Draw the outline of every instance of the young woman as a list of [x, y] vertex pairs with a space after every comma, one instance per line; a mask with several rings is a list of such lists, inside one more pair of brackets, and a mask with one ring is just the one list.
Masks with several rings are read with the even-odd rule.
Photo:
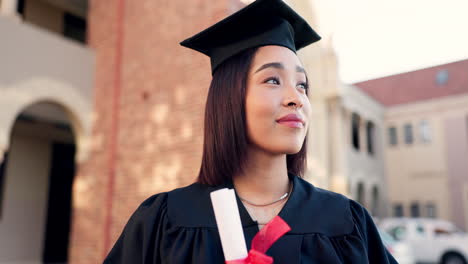
[[201, 168], [197, 182], [187, 187], [155, 195], [143, 202], [130, 219], [122, 234], [104, 262], [111, 263], [194, 263], [212, 264], [225, 262], [209, 193], [215, 190], [226, 187], [235, 189], [246, 242], [248, 249], [256, 233], [278, 214], [292, 229], [278, 240], [266, 253], [274, 259], [274, 263], [378, 263], [397, 263], [383, 245], [371, 217], [361, 205], [341, 195], [315, 187], [301, 178], [304, 172], [306, 160], [306, 137], [310, 121], [311, 106], [308, 97], [308, 80], [303, 66], [296, 54], [297, 50], [320, 39], [310, 26], [290, 8], [280, 0], [259, 0], [180, 44], [210, 56], [213, 76], [206, 104], [204, 146]]

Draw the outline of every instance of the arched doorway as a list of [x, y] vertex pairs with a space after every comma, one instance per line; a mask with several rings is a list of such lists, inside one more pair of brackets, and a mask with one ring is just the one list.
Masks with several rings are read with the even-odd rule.
[[75, 137], [65, 108], [60, 105], [49, 102], [41, 102], [32, 105], [23, 110], [17, 117], [10, 134], [10, 143], [4, 164], [3, 183], [3, 190], [0, 199], [1, 206], [0, 231], [0, 262], [6, 260], [15, 262], [42, 263], [66, 263], [68, 259], [68, 248], [70, 228], [72, 197], [72, 185], [75, 172]]

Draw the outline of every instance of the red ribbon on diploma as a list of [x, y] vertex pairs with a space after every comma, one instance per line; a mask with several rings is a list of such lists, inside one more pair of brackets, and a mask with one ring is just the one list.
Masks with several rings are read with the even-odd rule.
[[288, 225], [280, 216], [276, 216], [255, 235], [252, 241], [251, 249], [245, 259], [240, 259], [236, 260], [226, 261], [226, 264], [273, 264], [273, 258], [265, 254], [268, 249], [281, 237], [286, 233], [292, 229]]

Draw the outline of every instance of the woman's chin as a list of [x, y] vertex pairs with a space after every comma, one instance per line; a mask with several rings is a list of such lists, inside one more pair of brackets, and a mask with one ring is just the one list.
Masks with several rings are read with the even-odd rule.
[[300, 150], [300, 148], [296, 149], [285, 152], [285, 154], [290, 155], [297, 154]]
[[300, 146], [289, 145], [279, 149], [281, 150], [278, 151], [278, 152], [284, 154], [290, 155], [297, 154], [301, 149], [302, 145]]
[[254, 144], [255, 148], [260, 149], [269, 153], [274, 154], [285, 154], [289, 155], [296, 154], [301, 150], [303, 144], [303, 140], [292, 140], [277, 142], [279, 141], [277, 141], [272, 140], [268, 142], [275, 142], [274, 144], [270, 144], [266, 143], [262, 144]]

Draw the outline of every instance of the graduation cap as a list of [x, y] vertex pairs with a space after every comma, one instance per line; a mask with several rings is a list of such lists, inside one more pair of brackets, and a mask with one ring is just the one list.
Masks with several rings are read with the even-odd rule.
[[247, 49], [261, 46], [272, 45], [284, 46], [295, 52], [300, 49], [308, 45], [321, 39], [321, 37], [309, 26], [305, 20], [286, 4], [281, 0], [258, 0], [254, 2], [219, 22], [195, 35], [181, 42], [181, 45], [198, 51], [210, 57], [211, 63], [212, 73], [214, 73], [218, 66], [231, 57]]

